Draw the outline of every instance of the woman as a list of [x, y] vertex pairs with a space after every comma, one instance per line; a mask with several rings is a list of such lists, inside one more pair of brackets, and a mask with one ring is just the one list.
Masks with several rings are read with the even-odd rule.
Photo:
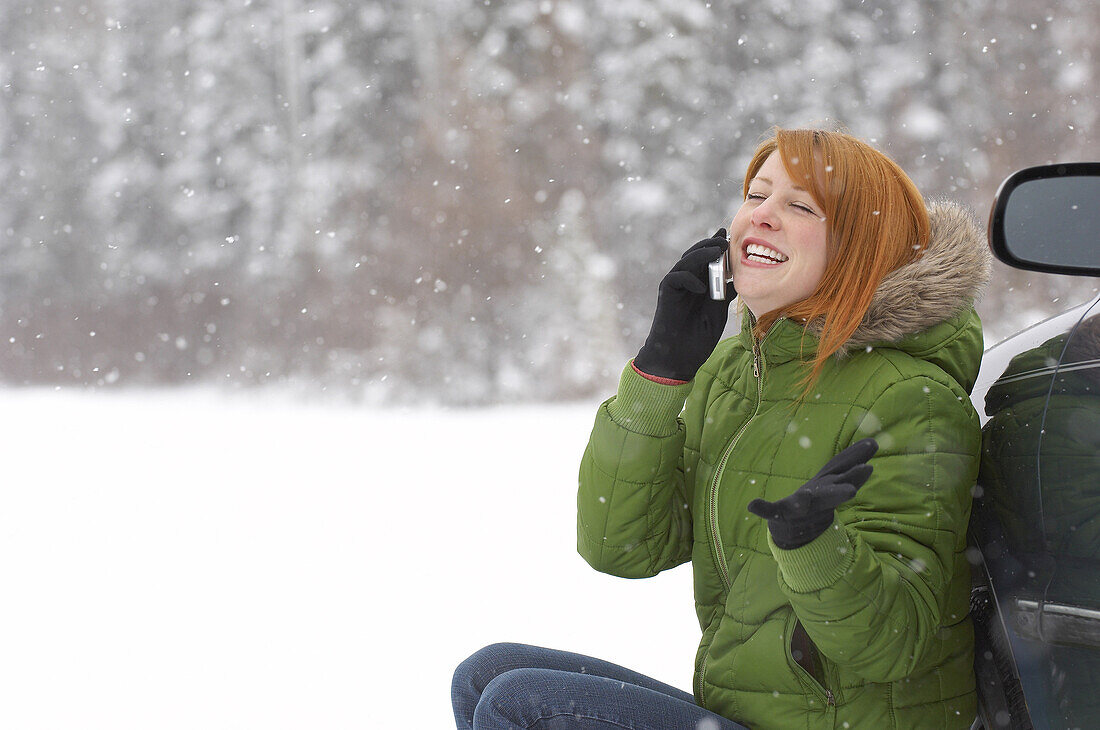
[[[637, 356], [624, 370], [616, 396], [602, 404], [580, 468], [578, 548], [593, 568], [622, 577], [647, 577], [691, 559], [702, 638], [695, 665], [694, 696], [597, 660], [520, 645], [497, 645], [478, 652], [458, 668], [453, 693], [459, 727], [681, 728], [968, 728], [976, 713], [965, 537], [980, 445], [980, 428], [968, 397], [982, 354], [981, 326], [972, 302], [988, 276], [989, 260], [979, 229], [957, 205], [925, 203], [909, 178], [887, 157], [849, 135], [817, 130], [778, 130], [756, 150], [745, 176], [745, 199], [729, 228], [689, 249], [662, 282], [651, 332]], [[706, 267], [730, 246], [734, 278], [725, 302], [708, 298]], [[744, 306], [741, 333], [719, 343], [734, 292]]]

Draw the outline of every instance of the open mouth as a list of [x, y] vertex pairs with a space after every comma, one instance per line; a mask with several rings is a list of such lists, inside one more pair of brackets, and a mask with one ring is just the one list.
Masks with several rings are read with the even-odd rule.
[[788, 257], [780, 252], [758, 243], [748, 243], [745, 247], [745, 258], [750, 261], [769, 264], [778, 264], [787, 261]]

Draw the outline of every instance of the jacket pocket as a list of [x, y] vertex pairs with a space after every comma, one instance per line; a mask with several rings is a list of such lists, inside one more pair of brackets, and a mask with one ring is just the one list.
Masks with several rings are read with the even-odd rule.
[[786, 658], [790, 668], [810, 691], [816, 694], [825, 707], [830, 708], [835, 707], [837, 703], [836, 695], [826, 685], [826, 673], [822, 657], [792, 609], [787, 620], [784, 633]]

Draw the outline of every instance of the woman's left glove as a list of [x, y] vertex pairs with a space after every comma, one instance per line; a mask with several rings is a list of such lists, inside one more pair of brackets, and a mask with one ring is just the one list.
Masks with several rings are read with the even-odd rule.
[[751, 513], [768, 520], [768, 526], [776, 546], [788, 550], [803, 546], [822, 534], [833, 523], [835, 507], [851, 499], [872, 473], [873, 467], [866, 463], [878, 449], [877, 442], [871, 438], [866, 438], [851, 445], [836, 455], [813, 477], [792, 494], [775, 502], [755, 498], [747, 507]]

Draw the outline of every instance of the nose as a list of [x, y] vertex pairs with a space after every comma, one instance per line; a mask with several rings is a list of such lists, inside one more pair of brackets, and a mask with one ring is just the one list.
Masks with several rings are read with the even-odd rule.
[[772, 198], [770, 196], [754, 208], [750, 217], [751, 223], [755, 226], [762, 227], [774, 230], [779, 227], [778, 218], [772, 206]]

